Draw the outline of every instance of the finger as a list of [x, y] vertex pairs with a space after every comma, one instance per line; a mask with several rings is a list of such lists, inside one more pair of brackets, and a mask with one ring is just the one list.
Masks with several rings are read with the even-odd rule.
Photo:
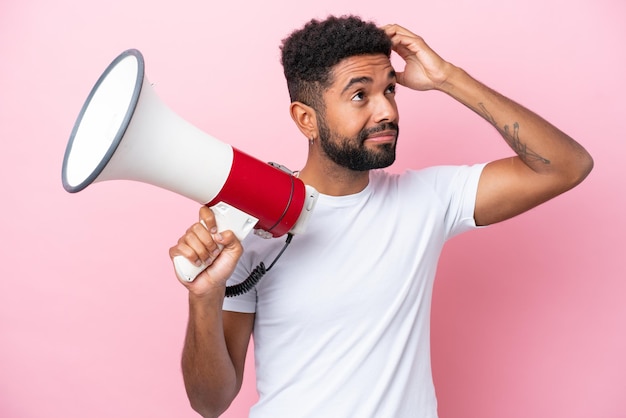
[[391, 39], [393, 49], [400, 54], [404, 52], [411, 54], [415, 54], [421, 49], [423, 49], [426, 45], [422, 38], [416, 35], [410, 34], [410, 35], [402, 33], [396, 33]]
[[239, 241], [233, 231], [229, 230], [224, 230], [226, 231], [216, 233], [212, 235], [215, 242], [223, 246], [224, 250], [225, 248], [231, 249], [240, 244]]
[[189, 229], [185, 236], [185, 241], [187, 245], [193, 249], [201, 261], [208, 265], [212, 260], [216, 258], [220, 251], [220, 248], [213, 238], [213, 235], [202, 223], [198, 222]]
[[203, 223], [207, 230], [213, 233], [217, 232], [217, 226], [215, 216], [212, 210], [207, 206], [205, 205], [200, 208], [199, 215], [199, 221]]
[[219, 255], [208, 268], [204, 269], [198, 278], [202, 277], [206, 281], [210, 283], [219, 284], [220, 286], [225, 285], [227, 280], [232, 274], [236, 267], [237, 263], [243, 252], [243, 249], [239, 241], [233, 232], [229, 230], [221, 233], [217, 233], [214, 238], [223, 248]]
[[170, 248], [169, 253], [170, 258], [173, 260], [178, 256], [182, 256], [188, 260], [193, 264], [199, 268], [203, 263], [199, 257], [195, 250], [185, 243], [181, 237], [180, 242], [175, 246]]
[[219, 253], [220, 249], [218, 245], [213, 239], [211, 235], [202, 224], [196, 223], [190, 227], [182, 237], [180, 237], [176, 246], [170, 248], [169, 254], [171, 258], [182, 255], [195, 265], [200, 266], [201, 264], [210, 265]]
[[227, 230], [223, 232], [215, 234], [214, 237], [215, 241], [221, 245], [222, 249], [219, 256], [228, 256], [234, 258], [236, 261], [243, 252], [243, 248], [240, 241], [232, 231]]
[[388, 24], [381, 27], [390, 38], [392, 39], [398, 35], [401, 35], [411, 37], [418, 37], [418, 35], [399, 25], [395, 24]]

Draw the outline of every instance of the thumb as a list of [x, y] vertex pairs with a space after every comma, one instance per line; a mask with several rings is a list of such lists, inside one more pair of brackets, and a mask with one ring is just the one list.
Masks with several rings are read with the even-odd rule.
[[406, 86], [405, 81], [405, 71], [399, 71], [395, 73], [397, 83], [401, 85]]

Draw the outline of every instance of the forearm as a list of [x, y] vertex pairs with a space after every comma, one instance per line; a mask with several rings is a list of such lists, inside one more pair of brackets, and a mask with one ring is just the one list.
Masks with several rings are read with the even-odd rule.
[[591, 169], [592, 159], [582, 146], [557, 128], [536, 114], [491, 89], [473, 78], [460, 68], [451, 65], [446, 81], [440, 85], [439, 90], [443, 91], [478, 114], [495, 127], [507, 143], [523, 163], [539, 174], [555, 174], [569, 178], [569, 183], [576, 184], [584, 178]]
[[445, 93], [475, 112], [495, 127], [516, 155], [488, 163], [482, 171], [477, 190], [474, 217], [477, 225], [487, 225], [508, 219], [534, 207], [574, 187], [588, 175], [593, 166], [593, 159], [580, 144], [536, 114], [491, 89], [473, 78], [466, 72], [441, 58], [417, 35], [398, 25], [386, 25], [385, 30], [391, 40], [393, 48], [405, 61], [405, 70], [395, 73], [398, 83], [414, 90], [423, 91], [436, 89]]
[[229, 355], [224, 335], [222, 315], [222, 308], [223, 294], [214, 294], [198, 297], [190, 293], [189, 300], [189, 318], [182, 358], [182, 370], [187, 394], [192, 408], [205, 417], [219, 416], [230, 404], [238, 392], [238, 386], [235, 368]]

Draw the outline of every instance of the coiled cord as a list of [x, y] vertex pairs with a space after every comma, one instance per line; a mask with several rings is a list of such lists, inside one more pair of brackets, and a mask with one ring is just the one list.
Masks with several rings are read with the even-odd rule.
[[241, 295], [247, 293], [255, 287], [261, 279], [274, 265], [287, 248], [293, 238], [293, 234], [288, 234], [284, 245], [281, 250], [267, 269], [262, 261], [256, 268], [254, 268], [248, 277], [242, 282], [238, 284], [226, 287], [226, 297], [232, 297]]

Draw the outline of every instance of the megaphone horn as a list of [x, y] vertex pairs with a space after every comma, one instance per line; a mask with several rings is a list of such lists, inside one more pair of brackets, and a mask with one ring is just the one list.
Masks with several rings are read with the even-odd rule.
[[[81, 110], [73, 128], [65, 153], [62, 169], [62, 184], [68, 192], [75, 193], [95, 182], [111, 180], [132, 180], [146, 183], [169, 190], [212, 208], [215, 212], [219, 230], [231, 229], [241, 241], [252, 229], [262, 230], [274, 237], [303, 232], [318, 195], [316, 190], [280, 167], [262, 162], [207, 134], [181, 118], [160, 101], [146, 77], [143, 56], [137, 49], [129, 49], [115, 58], [96, 82]], [[199, 271], [182, 273], [184, 280], [193, 280]]]

